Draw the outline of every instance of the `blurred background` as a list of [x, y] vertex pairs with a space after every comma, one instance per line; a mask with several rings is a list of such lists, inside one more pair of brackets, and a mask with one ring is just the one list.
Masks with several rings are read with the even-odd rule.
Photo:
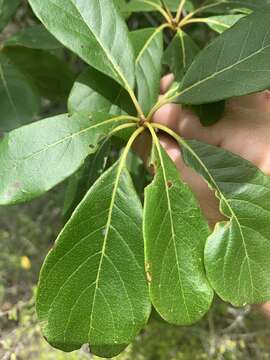
[[[42, 337], [35, 313], [35, 294], [39, 271], [45, 257], [63, 224], [66, 214], [62, 210], [68, 183], [63, 183], [45, 196], [28, 204], [0, 208], [0, 360], [7, 360], [71, 360], [92, 359], [88, 347], [71, 354], [65, 354], [50, 347]], [[257, 311], [248, 307], [244, 309], [236, 309], [215, 298], [214, 305], [208, 315], [196, 325], [188, 328], [175, 327], [164, 323], [154, 311], [149, 324], [126, 351], [116, 358], [120, 360], [194, 360], [198, 359], [259, 360], [270, 359], [270, 323]], [[66, 111], [66, 101], [76, 75], [83, 68], [83, 64], [71, 53], [61, 48], [49, 53], [65, 64], [66, 79], [59, 84], [59, 79], [51, 77], [47, 62], [35, 67], [37, 57], [41, 58], [45, 54], [32, 51], [24, 54], [24, 50], [18, 46], [3, 50], [19, 68], [32, 73], [41, 94], [41, 108], [32, 115], [34, 120]], [[0, 45], [23, 29], [38, 23], [26, 1], [21, 1], [11, 21], [4, 25], [0, 38]], [[131, 29], [147, 26], [156, 26], [161, 21], [156, 14], [138, 14], [131, 17], [128, 22]], [[204, 43], [214, 35], [204, 27], [196, 26], [190, 30], [199, 45]], [[141, 180], [142, 164], [131, 156], [129, 163], [134, 177]], [[137, 181], [139, 192], [143, 184]], [[48, 67], [46, 72], [39, 66]], [[39, 75], [34, 76], [34, 67]], [[57, 93], [53, 95], [53, 89], [57, 89]], [[170, 32], [166, 35], [169, 41]], [[0, 13], [0, 26], [2, 21]], [[43, 84], [48, 84], [47, 89]], [[51, 71], [55, 74], [55, 68]], [[47, 78], [41, 78], [46, 74]], [[31, 69], [31, 58], [33, 62]]]

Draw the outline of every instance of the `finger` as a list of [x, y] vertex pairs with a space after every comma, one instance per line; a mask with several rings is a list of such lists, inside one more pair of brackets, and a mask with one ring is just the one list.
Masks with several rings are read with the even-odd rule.
[[175, 163], [176, 166], [180, 172], [182, 180], [187, 183], [197, 199], [204, 215], [208, 221], [210, 227], [214, 227], [217, 222], [223, 219], [223, 216], [220, 214], [219, 209], [218, 202], [213, 192], [209, 188], [205, 181], [194, 171], [188, 167], [184, 163], [179, 145], [172, 139], [168, 135], [163, 134], [158, 137], [160, 137], [160, 142], [168, 154]]
[[164, 125], [168, 127], [174, 131], [177, 131], [177, 125], [181, 116], [181, 106], [176, 104], [167, 104], [163, 106], [158, 110], [157, 110], [153, 116], [153, 122], [156, 123]]
[[172, 74], [167, 74], [169, 75], [165, 75], [161, 80], [160, 85], [160, 93], [163, 94], [167, 91], [168, 91], [171, 85], [174, 80], [174, 75]]
[[181, 136], [187, 139], [193, 139], [210, 144], [217, 146], [219, 146], [222, 141], [222, 132], [218, 131], [215, 126], [205, 127], [202, 125], [199, 119], [192, 111], [184, 109], [179, 105], [175, 104], [167, 104], [162, 107], [155, 113], [153, 117], [153, 121], [166, 126]]
[[249, 109], [252, 110], [257, 110], [261, 112], [270, 112], [270, 91], [268, 90], [266, 91], [265, 91], [249, 95], [240, 97], [236, 97], [231, 99], [227, 101], [227, 105], [228, 109], [243, 108]]
[[190, 110], [186, 109], [182, 109], [179, 121], [178, 122], [176, 131], [182, 136], [187, 139], [192, 139], [196, 140], [213, 145], [219, 146], [222, 140], [222, 133], [219, 132], [214, 125], [206, 127], [201, 124], [199, 117]]

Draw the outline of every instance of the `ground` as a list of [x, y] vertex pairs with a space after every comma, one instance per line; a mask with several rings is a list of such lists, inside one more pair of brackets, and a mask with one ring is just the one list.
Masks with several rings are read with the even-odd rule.
[[[41, 336], [36, 317], [34, 302], [36, 285], [41, 264], [62, 225], [61, 207], [63, 200], [63, 190], [61, 186], [44, 197], [29, 204], [4, 208], [0, 208], [0, 360], [13, 360], [17, 359], [26, 360], [75, 360], [92, 359], [87, 347], [80, 351], [70, 354], [66, 354], [51, 348]], [[259, 360], [270, 359], [270, 324], [252, 308], [236, 309], [216, 299], [211, 312], [197, 325], [187, 328], [166, 325], [154, 312], [149, 324], [145, 329], [117, 360], [190, 360], [214, 359], [239, 360], [244, 359]]]

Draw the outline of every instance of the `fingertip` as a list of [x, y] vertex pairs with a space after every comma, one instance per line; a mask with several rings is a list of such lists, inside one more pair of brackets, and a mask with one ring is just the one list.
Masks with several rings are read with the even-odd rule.
[[160, 143], [167, 153], [172, 160], [176, 165], [178, 169], [181, 169], [183, 165], [182, 154], [179, 144], [173, 139], [169, 136], [165, 134], [161, 134], [160, 133], [159, 138]]
[[174, 80], [174, 75], [170, 73], [170, 74], [165, 75], [161, 80], [160, 83], [160, 90], [161, 94], [164, 94], [169, 88]]
[[181, 106], [176, 104], [167, 104], [163, 106], [158, 110], [157, 110], [153, 116], [153, 122], [156, 123], [164, 125], [170, 128], [175, 131], [177, 129], [177, 125], [181, 116]]

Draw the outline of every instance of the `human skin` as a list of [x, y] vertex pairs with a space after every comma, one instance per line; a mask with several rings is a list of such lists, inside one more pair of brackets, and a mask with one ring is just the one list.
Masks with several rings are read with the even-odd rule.
[[[265, 173], [270, 176], [270, 91], [263, 92], [228, 100], [226, 104], [225, 112], [221, 120], [212, 126], [206, 127], [202, 126], [198, 117], [189, 110], [183, 109], [181, 105], [173, 104], [167, 104], [160, 108], [153, 116], [153, 122], [159, 123], [167, 126], [181, 136], [187, 139], [193, 139], [220, 147], [239, 155], [253, 163]], [[182, 178], [190, 187], [194, 193], [211, 227], [224, 218], [219, 211], [219, 207], [217, 199], [214, 194], [208, 187], [204, 180], [195, 172], [184, 164], [181, 154], [181, 150], [175, 140], [163, 133], [159, 132], [160, 141], [162, 145], [173, 160], [178, 168]], [[162, 79], [161, 84], [161, 96], [167, 91], [173, 80], [173, 75], [169, 74]], [[270, 301], [260, 306], [260, 310], [270, 319]], [[145, 150], [142, 157], [147, 157]]]

